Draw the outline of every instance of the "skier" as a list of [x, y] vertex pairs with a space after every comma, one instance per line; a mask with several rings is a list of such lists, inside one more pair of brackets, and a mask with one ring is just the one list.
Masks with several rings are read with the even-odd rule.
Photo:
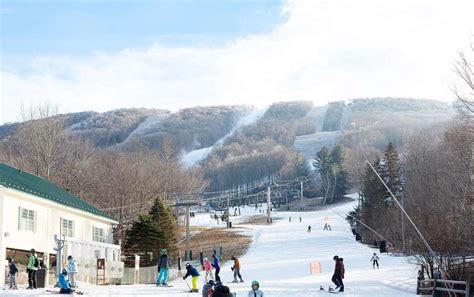
[[68, 275], [68, 279], [69, 277], [71, 287], [76, 287], [76, 277], [75, 277], [78, 272], [77, 263], [77, 262], [71, 255], [67, 257], [68, 261], [67, 268]]
[[302, 222], [302, 218], [300, 216], [299, 218], [300, 224]]
[[28, 277], [28, 281], [29, 287], [28, 285], [27, 289], [37, 289], [36, 278], [36, 273], [39, 266], [39, 262], [37, 258], [36, 253], [34, 249], [31, 249], [31, 253], [28, 260], [27, 269]]
[[327, 230], [331, 231], [331, 229], [330, 225], [326, 222], [324, 227], [323, 230]]
[[264, 295], [264, 294], [259, 288], [259, 282], [255, 280], [253, 280], [251, 286], [252, 284], [251, 288], [252, 288], [248, 293], [248, 297], [263, 297]]
[[188, 276], [191, 276], [192, 278], [192, 289], [188, 292], [198, 292], [197, 283], [197, 281], [200, 275], [196, 268], [193, 267], [190, 263], [186, 263], [185, 267], [186, 267], [187, 272], [183, 278], [184, 281]]
[[16, 290], [18, 289], [16, 282], [16, 279], [18, 274], [18, 270], [13, 258], [10, 259], [9, 270], [9, 289]]
[[234, 261], [234, 265], [231, 268], [234, 273], [234, 281], [232, 282], [236, 283], [238, 282], [237, 277], [239, 277], [240, 281], [240, 282], [244, 282], [240, 273], [240, 268], [241, 268], [239, 259], [235, 258], [237, 257], [232, 256], [232, 260]]
[[63, 273], [58, 274], [58, 281], [60, 288], [59, 294], [71, 294], [75, 291], [73, 289], [72, 291], [68, 278], [68, 273], [66, 269], [65, 269], [61, 272]]
[[378, 255], [374, 252], [372, 257], [370, 261], [372, 261], [373, 267], [374, 270], [376, 265], [378, 270], [379, 268], [379, 259]]
[[158, 269], [159, 275], [156, 282], [158, 287], [159, 286], [168, 286], [168, 278], [169, 272], [168, 274], [170, 264], [166, 249], [162, 249], [160, 253], [161, 255], [159, 260]]
[[332, 258], [335, 262], [335, 271], [332, 277], [332, 281], [336, 286], [336, 288], [329, 288], [329, 291], [334, 291], [338, 289], [339, 287], [339, 292], [343, 292], [344, 291], [344, 287], [342, 279], [344, 274], [344, 267], [343, 263], [337, 255]]
[[212, 272], [212, 266], [208, 258], [204, 258], [203, 263], [203, 269], [205, 272], [205, 282], [207, 283], [208, 281], [213, 279]]
[[291, 222], [291, 215], [289, 218], [289, 222]]
[[311, 231], [311, 225], [308, 225], [307, 232], [310, 233]]
[[214, 267], [215, 271], [215, 278], [216, 282], [221, 282], [220, 275], [219, 277], [220, 269], [220, 265], [218, 257], [214, 254], [212, 256], [213, 261], [212, 266]]

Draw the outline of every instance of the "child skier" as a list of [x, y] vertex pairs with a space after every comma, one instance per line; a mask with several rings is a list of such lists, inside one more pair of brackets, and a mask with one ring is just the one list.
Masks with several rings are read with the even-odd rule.
[[168, 286], [167, 281], [168, 283], [169, 268], [170, 264], [166, 249], [162, 249], [160, 253], [161, 255], [159, 260], [158, 269], [159, 275], [156, 282], [158, 287], [159, 286]]
[[220, 275], [219, 277], [220, 269], [220, 265], [218, 257], [215, 254], [213, 255], [212, 256], [213, 261], [212, 266], [214, 267], [215, 271], [215, 278], [216, 282], [221, 282]]
[[70, 283], [71, 287], [76, 287], [76, 274], [78, 273], [77, 262], [71, 255], [66, 259], [68, 259], [67, 270], [68, 276]]
[[68, 278], [68, 273], [66, 269], [65, 269], [61, 272], [63, 273], [58, 274], [58, 281], [60, 288], [59, 294], [71, 294], [75, 291], [71, 289]]
[[9, 289], [16, 290], [18, 289], [16, 282], [16, 278], [18, 274], [18, 270], [13, 258], [10, 259], [9, 270]]
[[240, 282], [244, 282], [240, 273], [240, 268], [241, 268], [239, 259], [235, 258], [237, 257], [232, 256], [232, 260], [234, 261], [234, 264], [231, 269], [234, 273], [234, 283], [237, 283], [238, 281], [237, 276], [240, 280]]
[[205, 258], [203, 262], [203, 269], [205, 272], [205, 282], [207, 283], [209, 280], [210, 279], [212, 280], [213, 279], [212, 272], [212, 266], [208, 258]]
[[338, 289], [339, 287], [339, 292], [344, 292], [344, 285], [342, 280], [344, 273], [344, 265], [340, 258], [338, 256], [334, 256], [333, 259], [336, 263], [335, 264], [335, 271], [332, 278], [332, 282], [336, 285], [336, 289], [330, 288], [329, 287], [329, 291], [334, 291]]
[[374, 252], [372, 257], [370, 261], [372, 261], [373, 267], [374, 270], [375, 268], [376, 265], [378, 270], [379, 268], [379, 262], [378, 264], [379, 259], [378, 255]]
[[264, 295], [264, 294], [259, 288], [259, 282], [255, 280], [251, 282], [253, 283], [252, 284], [251, 288], [252, 288], [248, 293], [248, 297], [263, 297]]
[[190, 263], [186, 263], [185, 267], [186, 267], [187, 272], [183, 279], [184, 280], [189, 276], [193, 277], [192, 278], [192, 289], [188, 292], [198, 292], [197, 283], [198, 278], [200, 275], [196, 268], [193, 267]]

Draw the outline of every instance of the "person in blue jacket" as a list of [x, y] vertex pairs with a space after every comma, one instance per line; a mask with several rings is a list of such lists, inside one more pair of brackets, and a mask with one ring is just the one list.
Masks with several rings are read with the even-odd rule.
[[212, 255], [213, 262], [212, 265], [215, 269], [215, 276], [216, 282], [221, 282], [220, 275], [219, 277], [220, 269], [220, 265], [218, 257], [214, 254], [215, 255]]
[[60, 286], [60, 289], [59, 294], [72, 294], [74, 291], [71, 289], [68, 278], [67, 277], [68, 274], [66, 270], [65, 269], [61, 272], [63, 273], [58, 274], [58, 282]]
[[170, 264], [166, 249], [162, 249], [161, 251], [161, 255], [159, 260], [158, 269], [159, 275], [157, 279], [157, 286], [168, 286], [168, 278], [169, 272], [168, 274]]
[[198, 292], [197, 283], [198, 278], [200, 275], [197, 269], [193, 267], [190, 263], [186, 263], [186, 268], [187, 272], [183, 278], [184, 281], [188, 276], [192, 276], [192, 288], [190, 292]]

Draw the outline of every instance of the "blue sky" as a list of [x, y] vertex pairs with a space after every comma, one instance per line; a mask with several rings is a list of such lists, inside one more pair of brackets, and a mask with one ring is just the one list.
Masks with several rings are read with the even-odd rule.
[[280, 13], [281, 1], [239, 1], [235, 0], [195, 1], [188, 0], [160, 1], [71, 1], [67, 0], [57, 1], [5, 1], [1, 3], [3, 54], [7, 64], [9, 57], [24, 57], [44, 55], [86, 55], [98, 50], [111, 52], [125, 48], [145, 48], [157, 42], [167, 46], [200, 45], [218, 45], [238, 36], [268, 32], [283, 19]]
[[0, 123], [18, 121], [21, 107], [46, 102], [58, 106], [60, 112], [103, 111], [119, 108], [144, 107], [174, 110], [193, 106], [246, 104], [264, 107], [276, 101], [305, 100], [321, 105], [331, 101], [365, 97], [401, 97], [435, 99], [448, 102], [456, 99], [451, 89], [459, 83], [453, 72], [453, 63], [460, 52], [468, 48], [474, 37], [474, 0], [330, 0], [232, 1], [226, 0], [204, 1], [84, 1], [0, 0], [1, 25], [0, 106]]

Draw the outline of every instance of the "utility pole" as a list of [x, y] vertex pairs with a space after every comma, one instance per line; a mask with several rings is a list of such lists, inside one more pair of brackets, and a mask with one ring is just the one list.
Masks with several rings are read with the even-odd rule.
[[227, 195], [227, 218], [226, 220], [227, 224], [227, 228], [231, 227], [230, 226], [230, 215], [229, 211], [230, 207], [230, 195]]
[[271, 212], [271, 191], [269, 186], [267, 189], [267, 223], [270, 224], [272, 223]]
[[190, 259], [190, 206], [188, 205], [187, 204], [185, 208], [186, 210], [186, 217], [185, 215], [186, 221], [186, 244], [185, 261], [191, 260]]
[[[404, 215], [402, 210], [400, 210], [401, 214], [401, 219], [402, 237], [402, 251], [404, 254], [405, 250], [405, 232], [404, 219]], [[402, 208], [404, 208], [404, 198], [402, 194], [401, 201]]]
[[300, 181], [300, 188], [301, 204], [301, 211], [304, 211], [304, 204], [303, 189], [303, 181]]
[[288, 202], [288, 191], [289, 190], [285, 189], [285, 193], [286, 201], [287, 210], [291, 210], [290, 209]]

